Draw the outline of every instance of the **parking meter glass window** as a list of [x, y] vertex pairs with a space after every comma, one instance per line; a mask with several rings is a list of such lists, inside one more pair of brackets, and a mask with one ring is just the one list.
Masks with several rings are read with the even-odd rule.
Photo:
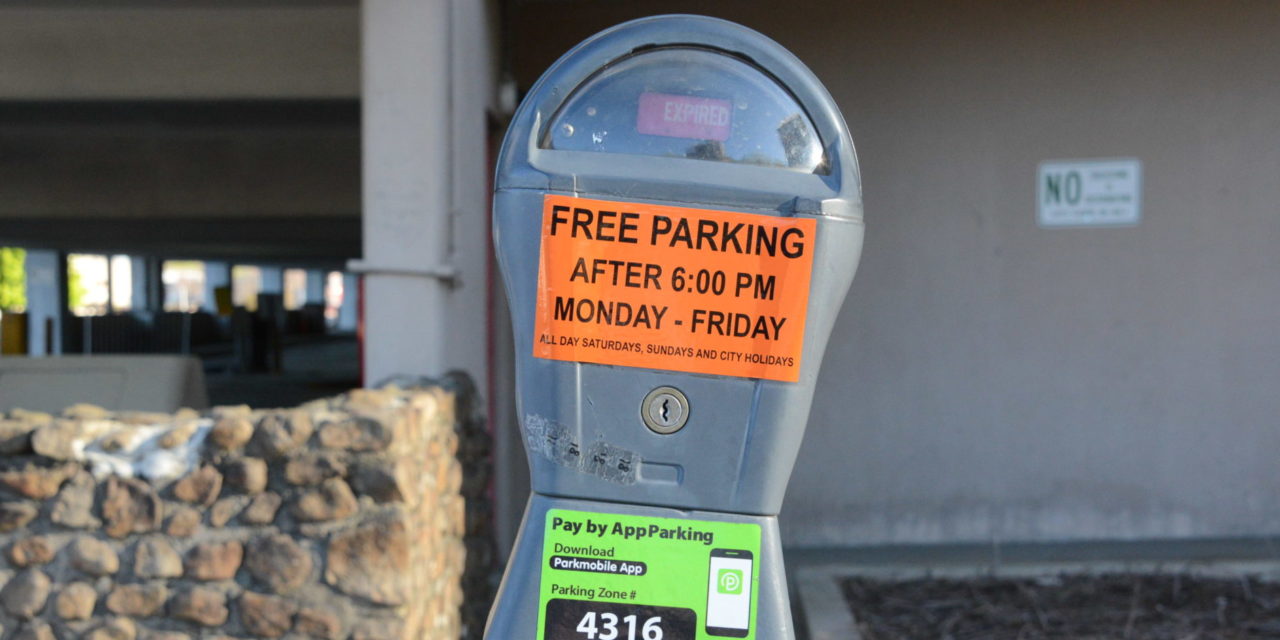
[[606, 67], [581, 84], [549, 121], [539, 146], [548, 149], [684, 158], [784, 168], [811, 173], [827, 174], [828, 167], [822, 143], [811, 121], [794, 97], [763, 71], [742, 60], [716, 51], [689, 47], [667, 47], [638, 53]]

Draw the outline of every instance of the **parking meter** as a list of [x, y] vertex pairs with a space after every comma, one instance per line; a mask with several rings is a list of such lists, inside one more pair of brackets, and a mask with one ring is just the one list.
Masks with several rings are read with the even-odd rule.
[[513, 118], [499, 157], [494, 198], [494, 237], [511, 309], [517, 355], [518, 411], [534, 489], [484, 636], [496, 640], [696, 640], [794, 637], [776, 519], [807, 421], [822, 354], [859, 259], [863, 232], [860, 180], [851, 138], [832, 98], [799, 59], [759, 33], [722, 20], [691, 16], [664, 16], [631, 21], [585, 40], [555, 63], [534, 86]]

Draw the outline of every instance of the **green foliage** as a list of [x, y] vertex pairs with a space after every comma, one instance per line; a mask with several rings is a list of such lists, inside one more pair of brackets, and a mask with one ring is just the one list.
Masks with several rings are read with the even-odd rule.
[[20, 312], [25, 310], [27, 304], [26, 295], [25, 250], [21, 248], [0, 248], [0, 310], [7, 312]]

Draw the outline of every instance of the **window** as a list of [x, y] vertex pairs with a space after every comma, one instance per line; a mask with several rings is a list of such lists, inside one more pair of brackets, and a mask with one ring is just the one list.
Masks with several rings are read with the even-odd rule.
[[283, 303], [286, 310], [295, 310], [300, 309], [306, 304], [311, 301], [307, 299], [307, 272], [302, 269], [285, 269], [283, 275]]
[[336, 326], [342, 304], [344, 300], [344, 278], [341, 271], [333, 271], [326, 274], [325, 291], [325, 318], [330, 327]]
[[233, 306], [242, 307], [250, 311], [257, 311], [257, 297], [262, 289], [262, 274], [261, 269], [255, 266], [243, 265], [234, 265], [232, 269], [232, 300]]
[[95, 316], [104, 315], [110, 311], [109, 262], [107, 256], [91, 254], [69, 254], [67, 258], [67, 282], [68, 306], [73, 314], [79, 316]]
[[164, 289], [164, 310], [170, 311], [194, 312], [199, 310], [204, 303], [205, 291], [205, 278], [204, 263], [197, 261], [186, 261], [168, 260], [163, 263], [161, 277]]
[[111, 308], [116, 312], [133, 310], [133, 284], [132, 261], [128, 255], [115, 255], [110, 257], [109, 270]]

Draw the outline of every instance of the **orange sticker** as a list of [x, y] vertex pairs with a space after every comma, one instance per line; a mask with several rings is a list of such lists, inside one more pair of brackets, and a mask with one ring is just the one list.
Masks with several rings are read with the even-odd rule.
[[816, 220], [548, 195], [544, 201], [533, 356], [540, 358], [795, 382], [799, 376], [816, 226]]

